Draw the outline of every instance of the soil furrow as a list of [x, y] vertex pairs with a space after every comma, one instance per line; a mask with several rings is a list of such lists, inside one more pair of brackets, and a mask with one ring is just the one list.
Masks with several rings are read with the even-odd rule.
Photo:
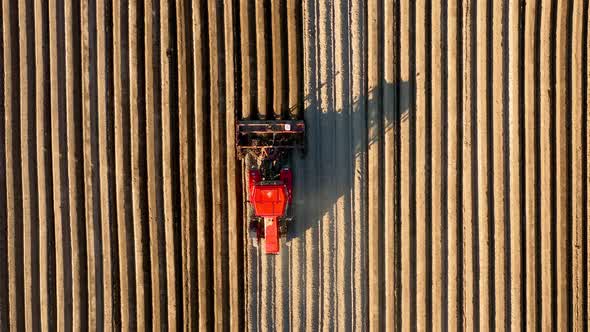
[[[588, 170], [588, 0], [533, 0], [526, 2], [451, 0], [441, 3], [384, 0], [292, 1], [85, 0], [80, 2], [27, 0], [16, 2], [4, 0], [0, 12], [0, 140], [0, 262], [0, 329], [151, 330], [389, 330], [586, 329], [588, 312]], [[248, 201], [247, 172], [255, 160], [236, 160], [236, 120], [305, 119], [306, 151], [288, 157], [294, 176], [294, 219], [276, 257], [264, 255], [264, 239], [256, 249], [246, 231], [253, 209]]]

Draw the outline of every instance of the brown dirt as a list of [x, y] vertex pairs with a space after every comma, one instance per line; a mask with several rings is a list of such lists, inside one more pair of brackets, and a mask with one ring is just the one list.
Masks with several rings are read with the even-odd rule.
[[[97, 0], [3, 1], [0, 13], [0, 116], [0, 314], [0, 330], [72, 329], [269, 330], [520, 329], [588, 330], [590, 288], [589, 185], [590, 26], [588, 1], [491, 2], [451, 0], [440, 3], [404, 0], [269, 1]], [[244, 171], [250, 164], [235, 160], [234, 127], [237, 118], [274, 118], [305, 118], [308, 130], [306, 156], [294, 154], [296, 220], [279, 256], [263, 256], [245, 237]]]

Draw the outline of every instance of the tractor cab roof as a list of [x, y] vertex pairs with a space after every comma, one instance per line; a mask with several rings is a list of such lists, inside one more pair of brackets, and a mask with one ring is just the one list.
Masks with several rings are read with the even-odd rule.
[[261, 217], [279, 217], [284, 215], [286, 208], [288, 199], [286, 186], [280, 182], [274, 181], [270, 182], [262, 182], [255, 185], [251, 195], [250, 199], [255, 211], [255, 215]]

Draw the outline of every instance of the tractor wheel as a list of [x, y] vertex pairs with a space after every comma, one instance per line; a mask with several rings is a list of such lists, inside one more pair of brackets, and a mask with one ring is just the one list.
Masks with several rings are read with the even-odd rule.
[[287, 238], [288, 229], [287, 220], [285, 219], [280, 219], [279, 222], [279, 233], [281, 238]]
[[248, 226], [248, 229], [251, 233], [252, 231], [256, 232], [258, 228], [258, 220], [256, 219], [251, 219]]
[[250, 239], [254, 247], [258, 247], [259, 240], [258, 235], [258, 222], [256, 219], [252, 219], [249, 224], [248, 231], [248, 236]]

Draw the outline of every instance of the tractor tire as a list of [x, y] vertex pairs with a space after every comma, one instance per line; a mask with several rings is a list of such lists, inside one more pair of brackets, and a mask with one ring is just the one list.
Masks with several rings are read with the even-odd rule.
[[248, 230], [256, 232], [258, 228], [258, 220], [256, 219], [251, 219], [249, 222], [248, 226]]
[[257, 233], [258, 226], [258, 222], [256, 219], [252, 219], [249, 223], [248, 228], [248, 237], [253, 246], [253, 247], [258, 248], [259, 243], [258, 232]]
[[280, 237], [286, 239], [288, 235], [288, 229], [287, 220], [283, 219], [280, 219], [279, 222], [279, 231]]

